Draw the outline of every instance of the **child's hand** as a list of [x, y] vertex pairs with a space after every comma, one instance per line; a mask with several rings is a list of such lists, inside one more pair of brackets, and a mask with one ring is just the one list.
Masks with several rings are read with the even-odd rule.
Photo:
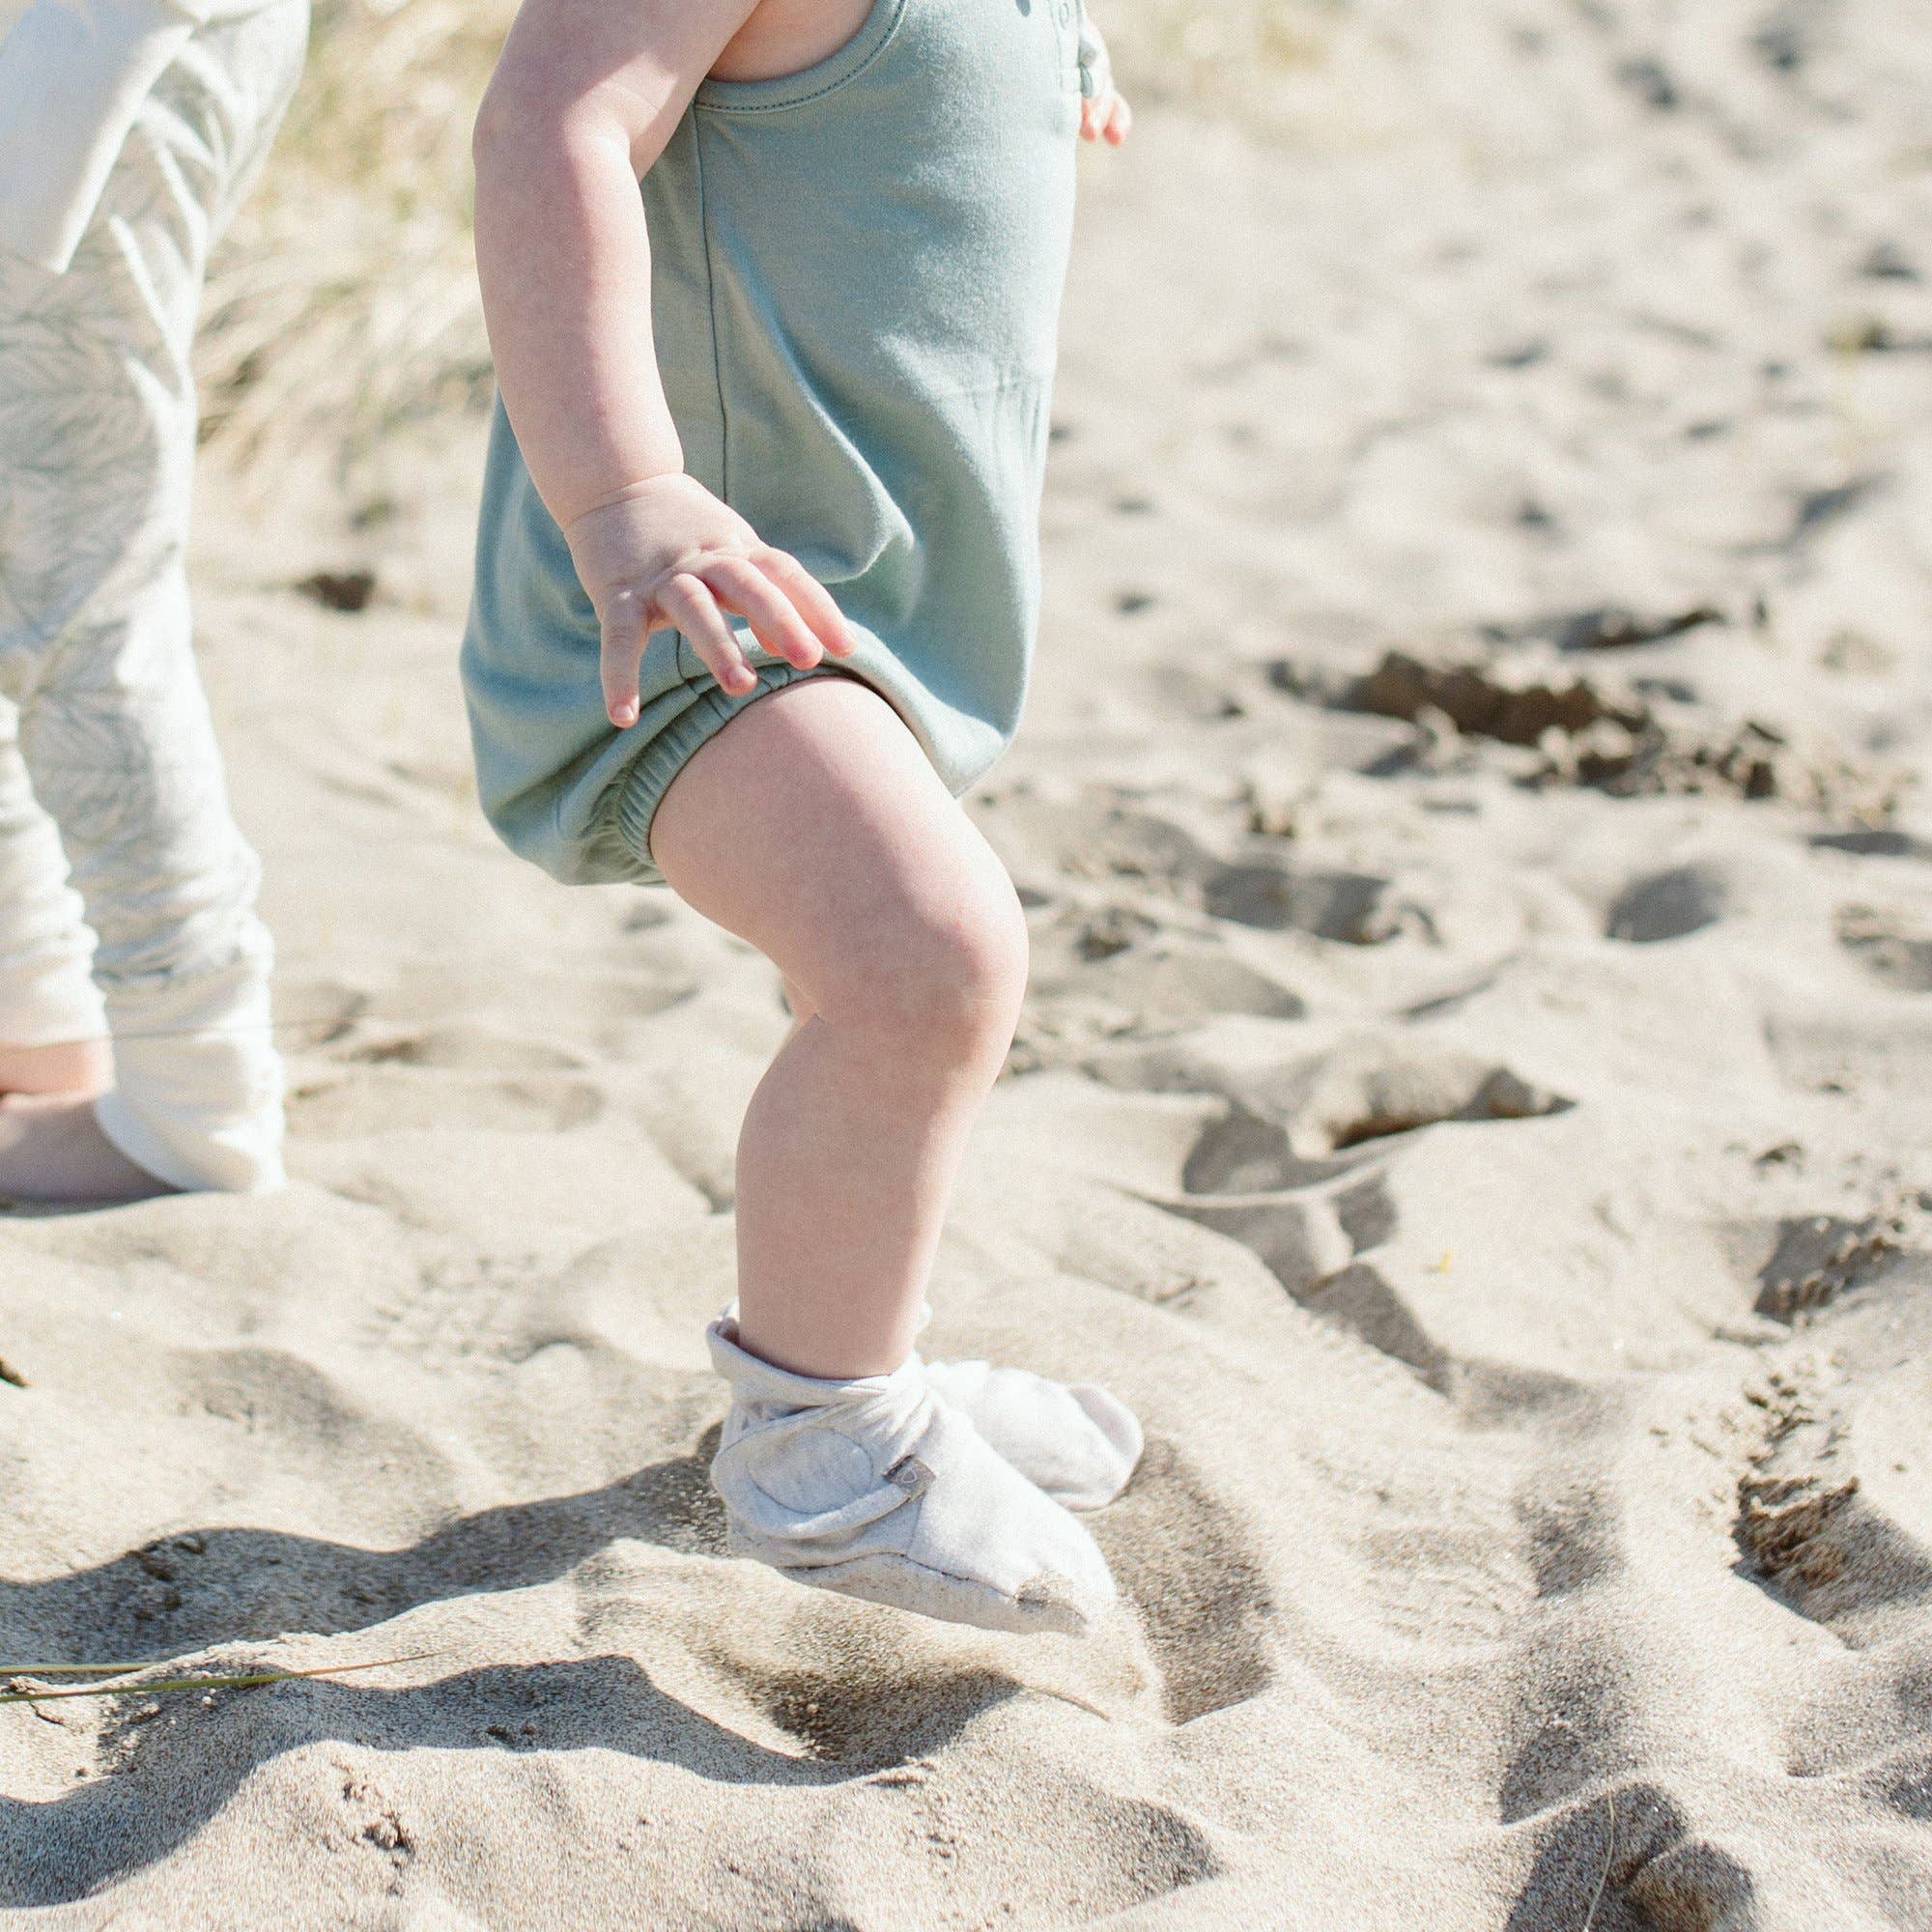
[[795, 558], [764, 543], [745, 520], [686, 473], [668, 473], [635, 487], [622, 497], [576, 517], [564, 531], [578, 574], [596, 610], [601, 628], [601, 677], [608, 715], [614, 727], [627, 728], [638, 721], [639, 666], [648, 636], [672, 627], [688, 639], [727, 696], [748, 696], [757, 681], [724, 613], [744, 617], [763, 648], [802, 670], [851, 654], [856, 644], [832, 596]]
[[1082, 138], [1090, 142], [1104, 140], [1114, 148], [1122, 147], [1131, 131], [1133, 117], [1130, 106], [1114, 84], [1109, 51], [1104, 38], [1089, 16], [1083, 15], [1079, 46], [1083, 93], [1080, 130]]

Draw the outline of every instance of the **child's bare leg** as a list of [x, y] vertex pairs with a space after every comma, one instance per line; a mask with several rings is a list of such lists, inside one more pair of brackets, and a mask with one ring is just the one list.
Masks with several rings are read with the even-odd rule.
[[103, 1041], [87, 1040], [65, 1043], [23, 1047], [0, 1045], [0, 1094], [96, 1096], [112, 1082], [112, 1057]]
[[89, 976], [92, 943], [82, 923], [81, 901], [67, 884], [67, 867], [56, 829], [35, 797], [18, 743], [19, 710], [10, 697], [0, 694], [0, 1097], [10, 1094], [95, 1095], [109, 1086], [113, 1075], [101, 1003]]
[[[1077, 1512], [1102, 1508], [1119, 1497], [1138, 1467], [1145, 1446], [1144, 1433], [1135, 1414], [1107, 1388], [1091, 1382], [1065, 1385], [1027, 1370], [974, 1360], [925, 1362], [926, 1384], [967, 1414], [979, 1432], [1008, 1462], [1057, 1502]], [[788, 980], [783, 984], [784, 1001], [793, 1023], [788, 1042], [812, 1019], [812, 1009], [802, 988]]]
[[1027, 968], [1025, 922], [1009, 880], [895, 712], [852, 679], [822, 678], [792, 686], [753, 705], [695, 755], [662, 803], [652, 831], [653, 854], [673, 888], [698, 911], [755, 945], [781, 968], [804, 1016], [773, 1064], [750, 1107], [739, 1147], [740, 1333], [753, 1353], [807, 1377], [852, 1378], [892, 1373], [909, 1356], [943, 1217], [967, 1135], [1001, 1066], [1016, 1021]]

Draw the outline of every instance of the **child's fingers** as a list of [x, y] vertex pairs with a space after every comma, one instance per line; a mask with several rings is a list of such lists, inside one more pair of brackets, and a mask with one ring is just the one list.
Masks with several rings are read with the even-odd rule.
[[1126, 99], [1117, 92], [1110, 89], [1100, 94], [1084, 99], [1081, 108], [1080, 135], [1089, 142], [1103, 140], [1109, 145], [1118, 148], [1125, 143], [1133, 124], [1133, 113]]
[[639, 668], [648, 633], [647, 604], [634, 591], [620, 590], [610, 594], [600, 611], [600, 675], [608, 716], [612, 724], [621, 729], [636, 724], [639, 714]]
[[793, 555], [768, 545], [756, 553], [751, 561], [789, 598], [791, 605], [829, 655], [848, 658], [856, 648], [856, 640], [835, 599], [822, 583]]
[[800, 669], [811, 668], [823, 659], [822, 647], [782, 590], [753, 563], [741, 557], [723, 557], [704, 567], [703, 580], [724, 609], [747, 619], [762, 647]]
[[683, 571], [669, 580], [658, 593], [658, 606], [695, 648], [726, 696], [746, 696], [755, 687], [756, 679], [710, 588], [700, 578]]

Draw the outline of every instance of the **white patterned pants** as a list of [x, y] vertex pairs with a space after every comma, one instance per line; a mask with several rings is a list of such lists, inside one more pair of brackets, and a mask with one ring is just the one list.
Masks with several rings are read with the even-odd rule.
[[128, 1157], [177, 1188], [251, 1191], [281, 1179], [282, 1075], [270, 1022], [270, 940], [253, 910], [260, 870], [229, 810], [222, 765], [193, 656], [185, 559], [197, 427], [190, 355], [209, 251], [262, 163], [299, 74], [307, 38], [307, 0], [277, 0], [256, 14], [200, 31], [150, 95], [70, 270], [54, 276], [0, 248], [0, 1044], [32, 1045], [112, 1036], [117, 1085], [98, 1106], [101, 1127]]

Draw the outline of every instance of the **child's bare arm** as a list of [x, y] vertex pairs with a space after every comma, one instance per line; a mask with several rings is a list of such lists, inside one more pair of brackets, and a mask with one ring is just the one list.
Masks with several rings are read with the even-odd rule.
[[527, 463], [549, 508], [564, 526], [630, 485], [682, 468], [682, 453], [658, 378], [650, 326], [650, 257], [636, 182], [657, 157], [708, 69], [753, 11], [757, 0], [526, 0], [514, 24], [479, 113], [474, 140], [478, 270], [498, 378]]
[[[613, 724], [636, 722], [638, 664], [649, 631], [673, 625], [687, 635], [725, 692], [747, 693], [755, 681], [721, 611], [745, 616], [765, 648], [802, 668], [852, 647], [833, 599], [795, 560], [764, 545], [745, 521], [683, 472], [683, 451], [662, 389], [651, 328], [649, 243], [636, 182], [661, 153], [699, 84], [759, 8], [757, 0], [525, 0], [478, 118], [475, 140], [477, 257], [485, 310], [502, 395], [535, 485], [565, 533], [603, 627], [605, 699]], [[836, 20], [850, 0], [811, 0]]]

